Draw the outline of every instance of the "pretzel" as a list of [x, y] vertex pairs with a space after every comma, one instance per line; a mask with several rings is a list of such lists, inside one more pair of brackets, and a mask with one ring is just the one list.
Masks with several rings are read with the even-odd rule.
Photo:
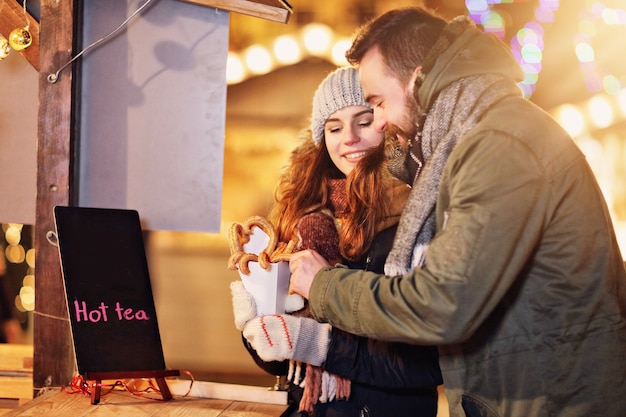
[[270, 256], [270, 261], [274, 263], [285, 261], [283, 262], [289, 262], [292, 253], [296, 247], [297, 241], [291, 239], [288, 243], [280, 242], [278, 246], [274, 252]]
[[244, 253], [241, 257], [238, 263], [238, 268], [243, 274], [248, 275], [250, 274], [250, 271], [248, 263], [250, 262], [254, 262], [258, 261], [258, 257], [256, 254], [248, 253]]
[[[271, 222], [266, 218], [259, 216], [252, 216], [245, 221], [243, 225], [236, 223], [232, 224], [229, 234], [229, 245], [231, 254], [228, 260], [228, 268], [232, 270], [237, 270], [246, 275], [250, 274], [248, 262], [258, 262], [261, 268], [270, 271], [272, 263], [284, 261], [289, 261], [290, 255], [294, 250], [296, 246], [296, 241], [291, 241], [287, 243], [279, 242], [277, 236], [275, 229]], [[265, 249], [261, 251], [258, 255], [244, 252], [243, 245], [250, 241], [250, 236], [253, 232], [253, 227], [257, 227], [267, 234], [269, 241]]]
[[269, 236], [269, 241], [266, 247], [263, 252], [270, 254], [275, 250], [278, 240], [276, 232], [274, 227], [271, 222], [267, 219], [263, 217], [259, 216], [252, 216], [245, 221], [244, 226], [244, 231], [248, 236], [253, 233], [252, 228], [256, 226], [264, 232]]
[[229, 235], [230, 250], [231, 254], [239, 252], [243, 252], [243, 245], [248, 242], [250, 238], [248, 234], [245, 233], [242, 225], [237, 223], [233, 223], [230, 230]]

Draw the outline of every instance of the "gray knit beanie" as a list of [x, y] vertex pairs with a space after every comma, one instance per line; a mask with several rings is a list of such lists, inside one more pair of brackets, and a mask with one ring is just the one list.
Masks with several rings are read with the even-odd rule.
[[365, 101], [358, 77], [358, 70], [353, 67], [342, 67], [329, 74], [322, 82], [314, 95], [313, 102], [311, 123], [312, 137], [316, 144], [319, 144], [324, 136], [324, 126], [327, 119], [335, 112], [349, 106], [358, 105], [372, 107]]

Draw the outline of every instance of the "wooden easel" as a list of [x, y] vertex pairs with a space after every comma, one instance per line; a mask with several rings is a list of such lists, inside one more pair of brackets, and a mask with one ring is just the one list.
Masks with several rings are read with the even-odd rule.
[[84, 376], [86, 381], [95, 381], [91, 395], [91, 404], [97, 404], [100, 402], [101, 392], [101, 384], [103, 380], [116, 379], [150, 378], [154, 378], [159, 388], [161, 394], [164, 400], [168, 401], [172, 399], [172, 395], [166, 382], [164, 377], [175, 376], [179, 376], [180, 372], [177, 370], [163, 370], [159, 371], [134, 371], [112, 372], [86, 372]]

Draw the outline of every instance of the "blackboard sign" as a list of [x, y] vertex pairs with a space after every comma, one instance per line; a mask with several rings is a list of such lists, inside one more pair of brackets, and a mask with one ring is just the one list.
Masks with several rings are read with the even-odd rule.
[[58, 243], [73, 341], [78, 370], [81, 375], [92, 373], [118, 373], [128, 371], [164, 370], [165, 366], [139, 216], [137, 212], [130, 210], [55, 206], [54, 211]]

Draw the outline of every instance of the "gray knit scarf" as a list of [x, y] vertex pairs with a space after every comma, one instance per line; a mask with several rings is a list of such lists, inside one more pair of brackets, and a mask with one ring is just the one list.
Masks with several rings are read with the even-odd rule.
[[482, 74], [461, 79], [453, 83], [440, 92], [433, 105], [426, 116], [421, 134], [421, 147], [425, 163], [413, 182], [412, 190], [402, 214], [392, 249], [386, 261], [385, 268], [386, 275], [401, 275], [409, 272], [416, 266], [423, 266], [425, 252], [436, 231], [435, 206], [442, 172], [450, 154], [487, 110], [497, 102], [508, 96], [520, 95], [520, 90], [513, 80], [498, 74]]

